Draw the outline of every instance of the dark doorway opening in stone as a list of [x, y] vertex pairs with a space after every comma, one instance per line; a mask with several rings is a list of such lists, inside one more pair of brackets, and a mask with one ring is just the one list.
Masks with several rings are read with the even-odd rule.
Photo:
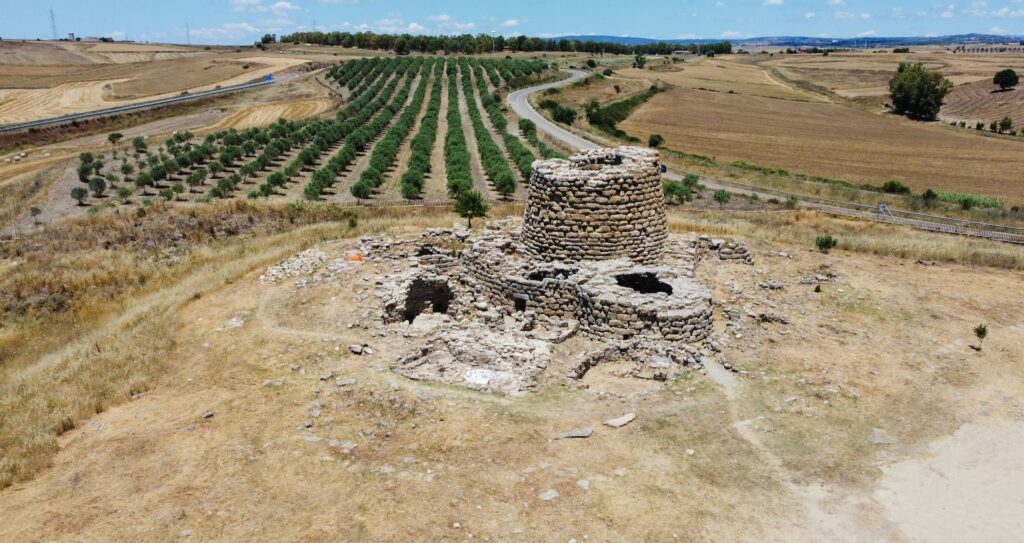
[[417, 278], [410, 285], [406, 299], [403, 317], [405, 321], [412, 323], [416, 317], [428, 309], [437, 314], [447, 313], [452, 299], [452, 293], [446, 281]]
[[616, 275], [616, 281], [619, 286], [629, 288], [638, 292], [649, 294], [661, 292], [671, 295], [673, 291], [670, 285], [658, 279], [657, 274], [650, 272], [642, 272], [640, 273], [631, 273]]
[[542, 281], [548, 278], [552, 278], [560, 280], [564, 280], [573, 275], [579, 270], [571, 268], [551, 268], [549, 269], [540, 269], [530, 272], [527, 276], [528, 279], [534, 281]]
[[514, 308], [516, 312], [525, 312], [527, 308], [527, 299], [522, 297], [517, 297], [513, 299], [514, 304]]

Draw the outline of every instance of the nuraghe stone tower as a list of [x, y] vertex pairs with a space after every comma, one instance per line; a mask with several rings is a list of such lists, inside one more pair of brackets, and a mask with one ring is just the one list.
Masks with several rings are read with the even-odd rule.
[[524, 221], [523, 240], [525, 250], [535, 258], [546, 261], [570, 262], [627, 259], [640, 264], [653, 264], [661, 258], [667, 234], [666, 208], [660, 177], [657, 151], [629, 146], [585, 151], [566, 160], [554, 159], [535, 163], [529, 186], [529, 198]]

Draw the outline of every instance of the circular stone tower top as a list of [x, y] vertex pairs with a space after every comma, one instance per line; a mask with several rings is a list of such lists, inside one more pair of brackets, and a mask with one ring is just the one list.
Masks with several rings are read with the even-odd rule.
[[567, 160], [557, 159], [535, 162], [529, 186], [529, 197], [524, 220], [523, 241], [527, 252], [540, 260], [569, 262], [626, 258], [638, 263], [649, 264], [660, 259], [667, 232], [666, 210], [658, 163], [659, 155], [653, 150], [633, 146], [583, 151]]

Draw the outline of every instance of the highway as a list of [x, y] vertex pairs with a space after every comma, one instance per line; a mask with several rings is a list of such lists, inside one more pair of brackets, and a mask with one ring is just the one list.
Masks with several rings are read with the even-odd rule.
[[66, 124], [77, 121], [101, 117], [129, 113], [184, 102], [247, 90], [272, 84], [275, 81], [268, 81], [261, 80], [205, 91], [181, 95], [167, 98], [136, 103], [51, 118], [0, 126], [0, 133], [5, 133]]
[[[874, 207], [856, 203], [825, 199], [756, 186], [728, 179], [699, 175], [702, 184], [713, 190], [724, 189], [734, 193], [748, 195], [755, 194], [762, 199], [795, 197], [799, 202], [799, 207], [815, 210], [833, 215], [860, 218], [884, 223], [901, 225], [923, 230], [992, 240], [1024, 245], [1024, 229], [899, 210], [890, 208], [887, 214], [878, 212]], [[587, 76], [588, 72], [567, 68], [570, 78], [518, 90], [508, 94], [507, 101], [512, 110], [520, 117], [532, 120], [540, 131], [574, 149], [582, 150], [599, 148], [601, 145], [561, 127], [546, 118], [531, 105], [528, 99], [530, 95], [551, 88], [570, 84]], [[663, 176], [668, 179], [681, 180], [688, 172], [671, 168]]]

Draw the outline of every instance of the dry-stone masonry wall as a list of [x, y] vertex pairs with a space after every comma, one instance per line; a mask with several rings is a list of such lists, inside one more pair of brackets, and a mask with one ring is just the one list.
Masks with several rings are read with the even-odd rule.
[[626, 258], [638, 263], [649, 264], [660, 260], [667, 235], [666, 210], [656, 151], [642, 148], [622, 147], [584, 151], [566, 160], [556, 159], [534, 162], [523, 229], [523, 242], [526, 250], [535, 258], [548, 261], [570, 262]]

